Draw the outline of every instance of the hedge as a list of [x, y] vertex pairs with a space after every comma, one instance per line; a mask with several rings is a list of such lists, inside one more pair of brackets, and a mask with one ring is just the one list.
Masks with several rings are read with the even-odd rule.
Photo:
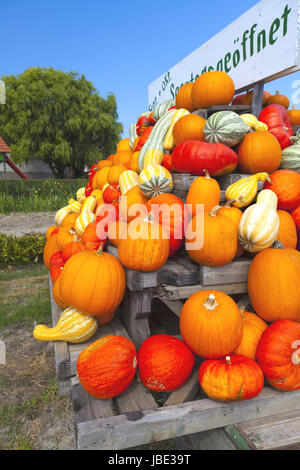
[[0, 234], [0, 266], [5, 267], [17, 265], [22, 265], [36, 263], [42, 260], [44, 247], [46, 242], [45, 236], [42, 234], [28, 234], [22, 237], [15, 237], [10, 235]]

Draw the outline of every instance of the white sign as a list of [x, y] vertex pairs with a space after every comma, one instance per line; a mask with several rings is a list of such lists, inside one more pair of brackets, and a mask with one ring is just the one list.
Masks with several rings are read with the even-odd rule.
[[0, 80], [0, 104], [6, 104], [6, 92], [5, 85], [4, 81]]
[[300, 47], [300, 0], [265, 0], [260, 2], [231, 24], [149, 85], [148, 92], [148, 102], [150, 111], [163, 102], [170, 99], [175, 99], [178, 90], [184, 83], [193, 82], [200, 75], [206, 72], [215, 70], [224, 71], [231, 76], [235, 84], [236, 92], [242, 92], [255, 83], [262, 80], [267, 82], [300, 69], [299, 51]]

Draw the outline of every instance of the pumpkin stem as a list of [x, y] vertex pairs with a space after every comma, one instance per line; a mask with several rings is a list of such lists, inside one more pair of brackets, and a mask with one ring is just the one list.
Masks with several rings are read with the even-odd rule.
[[205, 177], [206, 179], [210, 179], [210, 175], [208, 171], [209, 170], [204, 169], [203, 172], [205, 173]]
[[225, 203], [223, 207], [226, 208], [230, 208], [233, 203], [238, 201], [236, 200], [238, 199], [233, 199], [229, 200]]
[[231, 365], [232, 363], [231, 364], [231, 360], [230, 356], [226, 356], [225, 360], [227, 365]]
[[104, 244], [105, 243], [101, 242], [97, 251], [98, 256], [99, 255], [102, 255], [103, 253]]
[[218, 304], [214, 295], [214, 294], [211, 293], [207, 298], [204, 303], [203, 306], [208, 310], [214, 310], [218, 305]]
[[285, 248], [282, 243], [278, 240], [274, 243], [273, 248], [276, 249], [285, 249]]
[[218, 211], [222, 208], [220, 205], [215, 206], [209, 213], [209, 216], [214, 217], [216, 217], [218, 215]]

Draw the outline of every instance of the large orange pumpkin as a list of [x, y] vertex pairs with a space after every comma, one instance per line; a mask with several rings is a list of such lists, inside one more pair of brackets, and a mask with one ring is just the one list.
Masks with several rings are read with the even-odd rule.
[[275, 192], [278, 198], [278, 209], [284, 209], [282, 210], [292, 211], [297, 208], [300, 203], [300, 174], [293, 170], [278, 170], [270, 175], [271, 184], [267, 180], [264, 185], [264, 189], [270, 189]]
[[85, 313], [95, 316], [100, 316], [109, 312], [116, 310], [123, 298], [126, 285], [126, 276], [125, 271], [118, 259], [110, 254], [100, 251], [85, 251], [74, 255], [67, 261], [60, 277], [60, 291], [63, 302]]
[[192, 102], [195, 109], [204, 108], [216, 105], [229, 105], [233, 99], [235, 94], [235, 86], [233, 81], [229, 75], [221, 71], [210, 71], [199, 76], [194, 83], [191, 94], [192, 98]]
[[192, 260], [201, 265], [210, 266], [222, 266], [231, 263], [236, 255], [238, 247], [238, 232], [235, 223], [227, 217], [218, 213], [220, 207], [217, 206], [208, 213], [203, 213], [203, 225], [201, 225], [202, 214], [198, 213], [189, 223], [186, 229], [185, 235], [186, 245], [186, 249]]
[[222, 360], [211, 360], [205, 361], [201, 364], [198, 375], [200, 385], [204, 391], [211, 399], [222, 402], [233, 402], [242, 401], [254, 398], [262, 391], [264, 384], [264, 377], [260, 366], [253, 360], [237, 353]]
[[177, 252], [181, 245], [184, 237], [185, 227], [187, 220], [184, 202], [174, 194], [166, 193], [167, 194], [162, 194], [150, 199], [146, 205], [148, 212], [151, 212], [154, 216], [155, 220], [161, 224], [169, 237], [170, 243], [170, 249], [169, 256], [171, 257]]
[[81, 384], [87, 393], [98, 399], [109, 399], [119, 395], [129, 387], [135, 375], [137, 366], [137, 356], [135, 346], [130, 340], [125, 337], [111, 335], [98, 340], [86, 347], [80, 354], [77, 361], [77, 373]]
[[200, 141], [204, 141], [203, 131], [206, 121], [203, 117], [195, 114], [188, 114], [188, 115], [181, 117], [175, 124], [173, 128], [173, 134], [176, 145], [186, 141], [191, 141], [195, 140]]
[[58, 248], [57, 241], [57, 233], [55, 233], [47, 240], [44, 249], [43, 255], [43, 259], [44, 263], [49, 271], [51, 267], [50, 263], [50, 259], [52, 255], [61, 250]]
[[188, 379], [193, 369], [195, 361], [195, 356], [182, 340], [176, 338], [165, 334], [158, 334], [148, 338], [143, 342], [138, 351], [138, 361], [139, 375], [142, 382], [149, 389], [159, 392], [171, 392], [181, 387]]
[[280, 221], [280, 225], [278, 239], [282, 244], [286, 248], [291, 248], [296, 249], [298, 240], [296, 225], [293, 218], [289, 212], [282, 210], [278, 210], [277, 212], [279, 216]]
[[281, 148], [277, 139], [270, 132], [264, 131], [256, 131], [246, 135], [237, 148], [237, 150], [239, 161], [239, 169], [241, 172], [253, 174], [264, 172], [271, 173], [277, 170], [280, 166], [282, 157]]
[[68, 306], [64, 303], [62, 298], [61, 297], [59, 286], [60, 278], [59, 276], [58, 278], [53, 285], [53, 287], [52, 292], [55, 303], [63, 310], [65, 310], [67, 307]]
[[210, 177], [209, 173], [205, 169], [206, 176], [201, 176], [195, 179], [191, 185], [188, 192], [186, 200], [186, 204], [191, 205], [191, 209], [190, 207], [192, 216], [195, 216], [197, 212], [197, 205], [203, 205], [205, 212], [209, 212], [216, 206], [220, 203], [220, 198], [221, 192], [219, 184], [216, 180]]
[[119, 246], [121, 237], [125, 238], [125, 234], [127, 229], [127, 224], [125, 221], [121, 220], [117, 220], [109, 224], [107, 234], [110, 241], [113, 245], [117, 247]]
[[240, 354], [255, 360], [256, 356], [256, 351], [258, 343], [263, 333], [268, 326], [259, 316], [252, 312], [248, 312], [243, 308], [241, 308], [241, 312], [243, 323], [243, 332], [242, 341], [236, 349], [234, 354]]
[[192, 81], [181, 86], [176, 96], [176, 108], [179, 109], [183, 108], [191, 112], [195, 111], [195, 108], [193, 104], [191, 94], [193, 86], [193, 85]]
[[242, 316], [239, 308], [235, 302], [231, 297], [220, 291], [212, 290], [203, 290], [192, 295], [185, 303], [181, 311], [180, 318], [180, 330], [182, 337], [186, 343], [192, 350], [196, 354], [204, 358], [211, 359], [221, 358], [234, 352], [240, 343], [242, 338], [243, 330]]
[[270, 323], [278, 320], [285, 319], [300, 321], [300, 291], [299, 287], [300, 271], [300, 255], [299, 251], [292, 249], [269, 248], [257, 254], [250, 265], [248, 276], [248, 291], [251, 304], [256, 312], [261, 318]]
[[118, 251], [119, 258], [122, 264], [128, 268], [133, 270], [149, 272], [158, 270], [165, 264], [169, 256], [170, 244], [168, 236], [160, 224], [152, 220], [151, 213], [146, 217], [139, 217], [129, 223], [127, 229], [127, 238], [120, 240]]
[[282, 391], [292, 391], [300, 389], [300, 323], [288, 320], [280, 320], [269, 326], [264, 332], [259, 342], [257, 349], [257, 360], [262, 369], [265, 376], [270, 385]]

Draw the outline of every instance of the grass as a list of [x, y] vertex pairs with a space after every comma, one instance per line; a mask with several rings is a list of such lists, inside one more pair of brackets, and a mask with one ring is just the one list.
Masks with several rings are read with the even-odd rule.
[[16, 269], [9, 272], [4, 272], [0, 273], [0, 296], [3, 300], [0, 305], [0, 330], [12, 324], [28, 322], [48, 323], [51, 316], [51, 305], [49, 296], [48, 277], [48, 272], [43, 265], [38, 265], [34, 266], [26, 267]]
[[81, 187], [85, 187], [88, 181], [84, 179], [64, 180], [46, 179], [44, 180], [9, 180], [1, 182], [0, 193], [0, 213], [7, 214], [11, 212], [51, 212], [57, 211], [59, 207], [67, 205], [69, 198], [75, 198], [77, 190]]

